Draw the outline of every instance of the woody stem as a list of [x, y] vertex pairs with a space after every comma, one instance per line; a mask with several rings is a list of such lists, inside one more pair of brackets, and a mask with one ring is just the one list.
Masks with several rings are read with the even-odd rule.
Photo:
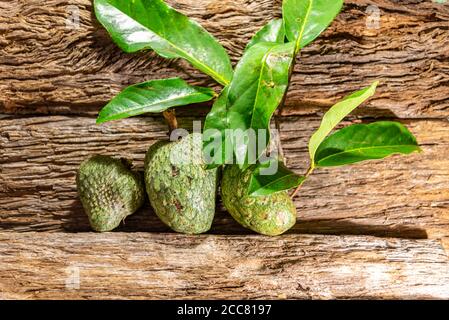
[[310, 166], [304, 176], [304, 180], [300, 183], [292, 194], [291, 197], [292, 200], [297, 194], [304, 183], [314, 170], [314, 167], [312, 166]]
[[178, 128], [178, 124], [176, 116], [175, 111], [174, 109], [169, 109], [165, 111], [164, 110], [163, 115], [169, 127], [169, 134], [171, 134], [174, 130]]

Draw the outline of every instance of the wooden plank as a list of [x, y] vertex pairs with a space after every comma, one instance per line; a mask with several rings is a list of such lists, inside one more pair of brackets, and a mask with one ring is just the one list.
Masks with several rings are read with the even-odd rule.
[[[443, 4], [428, 0], [408, 0], [399, 2], [392, 0], [345, 0], [345, 10], [318, 41], [304, 50], [297, 64], [287, 102], [286, 114], [310, 114], [326, 108], [346, 94], [380, 78], [382, 84], [376, 97], [370, 101], [369, 106], [361, 111], [364, 116], [396, 116], [404, 118], [444, 118], [448, 116], [449, 98], [448, 76], [449, 40], [447, 30], [449, 23], [449, 3]], [[123, 87], [147, 79], [180, 76], [198, 84], [215, 86], [212, 81], [181, 61], [165, 61], [150, 53], [127, 55], [120, 52], [93, 17], [91, 0], [9, 0], [0, 2], [0, 112], [16, 113], [93, 114]], [[251, 35], [268, 20], [280, 13], [280, 0], [169, 0], [172, 5], [197, 20], [221, 41], [236, 62]], [[78, 8], [80, 16], [79, 28], [66, 27], [74, 8]], [[372, 28], [370, 11], [373, 7], [380, 10], [380, 28]]]
[[305, 299], [316, 298], [327, 299], [370, 298], [374, 299], [397, 298], [405, 299], [438, 298], [449, 299], [449, 262], [445, 252], [437, 240], [408, 240], [345, 236], [322, 236], [292, 235], [276, 238], [257, 236], [188, 236], [168, 234], [124, 233], [95, 234], [91, 233], [66, 234], [62, 233], [30, 233], [22, 234], [0, 233], [0, 299], [124, 299], [178, 299], [182, 298], [197, 299]]
[[[449, 236], [449, 158], [449, 122], [439, 120], [404, 121], [417, 137], [425, 152], [405, 157], [396, 157], [386, 160], [339, 168], [318, 170], [304, 186], [295, 201], [298, 209], [298, 223], [290, 233], [353, 234], [362, 234], [391, 237], [420, 238], [441, 238]], [[161, 118], [133, 118], [97, 126], [94, 118], [82, 117], [49, 116], [43, 117], [6, 118], [0, 121], [0, 230], [25, 232], [34, 231], [88, 231], [89, 227], [76, 193], [75, 176], [79, 163], [90, 155], [97, 153], [128, 157], [133, 160], [138, 168], [142, 168], [144, 155], [149, 145], [160, 139], [166, 139], [167, 129]], [[318, 117], [282, 117], [281, 122], [281, 138], [288, 165], [299, 173], [303, 173], [308, 165], [307, 140], [319, 123]], [[168, 230], [159, 220], [148, 206], [129, 218], [119, 230], [163, 232]], [[246, 234], [250, 232], [240, 226], [219, 206], [211, 233], [218, 234]], [[193, 118], [179, 118], [181, 127], [191, 127]]]

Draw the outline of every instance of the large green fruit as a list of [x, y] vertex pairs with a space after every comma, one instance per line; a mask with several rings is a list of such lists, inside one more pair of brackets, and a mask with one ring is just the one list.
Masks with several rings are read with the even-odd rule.
[[267, 196], [248, 196], [247, 192], [252, 174], [255, 168], [254, 166], [242, 171], [236, 164], [231, 166], [226, 166], [223, 174], [222, 183], [222, 198], [224, 205], [235, 220], [245, 227], [261, 234], [272, 236], [280, 235], [290, 229], [296, 223], [296, 209], [291, 199], [286, 191], [277, 192]]
[[171, 228], [178, 232], [190, 234], [204, 233], [210, 229], [214, 217], [217, 182], [217, 169], [206, 170], [202, 155], [202, 140], [200, 134], [191, 134], [176, 142], [158, 142], [150, 147], [145, 158], [145, 180], [146, 188], [152, 207], [160, 219]]
[[132, 214], [140, 208], [144, 202], [144, 191], [143, 180], [141, 174], [130, 170], [130, 163], [123, 159], [116, 159], [106, 156], [96, 155], [81, 163], [76, 179], [78, 193], [85, 211], [88, 216], [92, 228], [96, 231], [102, 232], [114, 230], [127, 216]]

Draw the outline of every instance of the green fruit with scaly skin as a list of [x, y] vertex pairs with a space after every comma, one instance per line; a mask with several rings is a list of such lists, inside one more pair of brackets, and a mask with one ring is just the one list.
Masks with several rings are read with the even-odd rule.
[[84, 209], [89, 219], [90, 225], [95, 231], [102, 232], [110, 231], [114, 229], [128, 216], [134, 213], [143, 205], [145, 197], [143, 181], [141, 174], [130, 170], [131, 165], [126, 159], [116, 159], [107, 156], [95, 155], [81, 163], [76, 179], [77, 189]]
[[202, 139], [200, 134], [191, 134], [176, 142], [158, 142], [150, 147], [145, 158], [145, 182], [147, 193], [154, 211], [163, 222], [175, 231], [188, 234], [199, 234], [208, 231], [211, 227], [215, 212], [215, 204], [217, 184], [217, 169], [206, 170], [202, 154]]
[[245, 227], [263, 235], [274, 236], [282, 234], [291, 228], [296, 222], [296, 209], [293, 202], [286, 191], [277, 192], [267, 196], [248, 196], [247, 192], [252, 174], [255, 169], [254, 165], [242, 171], [237, 165], [225, 166], [223, 174], [221, 189], [222, 198], [224, 205], [235, 220]]

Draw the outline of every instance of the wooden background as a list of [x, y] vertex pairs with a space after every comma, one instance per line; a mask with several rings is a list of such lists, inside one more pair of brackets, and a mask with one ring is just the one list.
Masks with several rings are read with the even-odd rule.
[[[340, 168], [318, 170], [308, 181], [295, 201], [298, 209], [298, 223], [287, 235], [272, 238], [255, 235], [235, 223], [219, 204], [213, 228], [208, 235], [188, 236], [171, 233], [155, 216], [148, 205], [127, 220], [116, 232], [101, 234], [91, 232], [76, 194], [75, 175], [79, 162], [95, 153], [129, 157], [141, 169], [146, 148], [157, 140], [167, 138], [167, 128], [160, 116], [135, 118], [95, 126], [95, 117], [99, 109], [126, 85], [150, 79], [180, 76], [192, 83], [217, 87], [210, 79], [179, 60], [165, 61], [152, 53], [124, 54], [112, 43], [107, 34], [93, 18], [91, 0], [0, 0], [0, 298], [402, 298], [449, 298], [449, 121], [449, 5], [420, 0], [346, 0], [344, 10], [328, 30], [298, 58], [286, 105], [277, 119], [288, 166], [301, 174], [307, 167], [306, 141], [318, 126], [323, 112], [341, 97], [376, 80], [382, 81], [377, 94], [368, 104], [349, 117], [346, 124], [381, 119], [394, 119], [407, 125], [422, 145], [424, 153]], [[280, 0], [171, 0], [170, 4], [198, 21], [221, 41], [236, 63], [251, 35], [267, 21], [280, 13]], [[178, 109], [181, 126], [188, 127], [207, 113], [209, 104]], [[370, 13], [378, 7], [381, 21], [376, 29]], [[71, 20], [73, 13], [79, 13], [79, 26]]]

